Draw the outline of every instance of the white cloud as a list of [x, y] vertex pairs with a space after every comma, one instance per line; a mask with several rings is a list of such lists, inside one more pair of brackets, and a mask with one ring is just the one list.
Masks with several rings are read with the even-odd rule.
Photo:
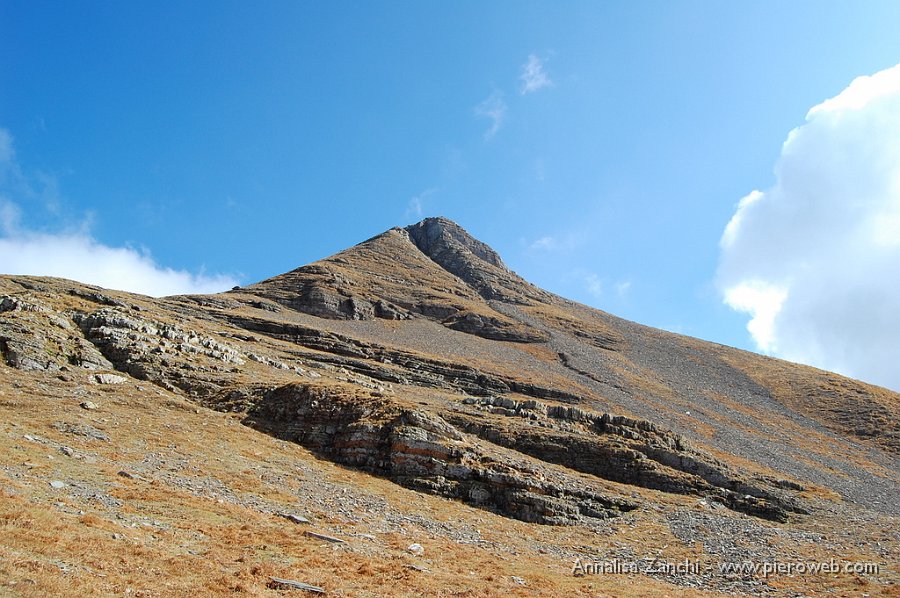
[[617, 295], [620, 299], [624, 299], [628, 294], [630, 290], [632, 285], [631, 281], [618, 281], [614, 286]]
[[773, 352], [778, 349], [775, 342], [776, 334], [775, 321], [787, 297], [787, 291], [783, 288], [758, 280], [747, 280], [725, 290], [724, 300], [731, 308], [749, 314], [751, 318], [747, 325], [748, 330], [751, 334], [759, 349], [766, 352]]
[[572, 231], [558, 235], [546, 235], [539, 238], [529, 244], [528, 249], [532, 251], [537, 251], [550, 253], [560, 251], [570, 251], [584, 244], [587, 235], [576, 231]]
[[531, 54], [521, 68], [520, 80], [522, 81], [519, 92], [523, 95], [535, 92], [546, 87], [552, 87], [553, 83], [545, 71], [543, 63], [538, 56]]
[[584, 279], [588, 293], [589, 293], [596, 298], [601, 298], [604, 293], [603, 281], [598, 275], [593, 273], [588, 275]]
[[[606, 292], [609, 281], [595, 273], [587, 273], [583, 279], [587, 292], [595, 298], [606, 298]], [[611, 284], [611, 287], [617, 300], [624, 300], [629, 292], [631, 287], [631, 281], [616, 281]]]
[[425, 210], [425, 203], [428, 198], [436, 193], [439, 189], [435, 188], [429, 188], [424, 191], [410, 198], [405, 214], [406, 218], [414, 217], [417, 218], [421, 218]]
[[809, 110], [804, 124], [788, 134], [775, 170], [776, 184], [764, 191], [754, 191], [742, 199], [722, 235], [717, 283], [728, 306], [752, 316], [747, 327], [759, 349], [774, 355], [844, 373], [900, 390], [900, 333], [900, 201], [900, 64], [873, 75], [856, 79], [841, 93]]
[[18, 207], [10, 202], [4, 201], [0, 196], [0, 233], [4, 234], [9, 234], [9, 231], [13, 231], [19, 222], [21, 215]]
[[6, 130], [0, 127], [0, 167], [4, 166], [12, 162], [14, 158], [14, 152], [11, 134]]
[[411, 215], [417, 217], [421, 217], [423, 212], [422, 207], [421, 199], [419, 196], [415, 196], [410, 199], [408, 204], [407, 211], [407, 216]]
[[[176, 270], [158, 265], [147, 252], [140, 252], [130, 248], [107, 246], [93, 239], [89, 232], [90, 218], [58, 232], [36, 231], [23, 226], [21, 207], [6, 197], [11, 193], [32, 197], [38, 196], [16, 160], [12, 137], [6, 130], [0, 128], [0, 171], [5, 177], [0, 178], [0, 274], [36, 275], [61, 277], [104, 287], [156, 296], [193, 293], [212, 293], [229, 289], [237, 283], [233, 276], [196, 274], [181, 270]], [[40, 180], [40, 185], [45, 188], [54, 181]]]
[[538, 239], [531, 244], [528, 248], [535, 250], [542, 250], [551, 251], [557, 248], [558, 244], [555, 238], [551, 236], [545, 236]]
[[214, 293], [229, 289], [237, 283], [231, 276], [196, 274], [159, 266], [149, 255], [127, 248], [110, 247], [99, 243], [90, 237], [74, 234], [62, 234], [56, 235], [30, 233], [13, 237], [0, 237], [0, 273], [63, 277], [108, 288], [128, 291], [154, 296], [194, 293]]
[[484, 133], [484, 139], [489, 140], [494, 137], [501, 127], [505, 119], [507, 110], [507, 105], [503, 99], [503, 95], [500, 91], [495, 91], [474, 108], [475, 116], [483, 118], [487, 118], [491, 121], [491, 125], [488, 130]]

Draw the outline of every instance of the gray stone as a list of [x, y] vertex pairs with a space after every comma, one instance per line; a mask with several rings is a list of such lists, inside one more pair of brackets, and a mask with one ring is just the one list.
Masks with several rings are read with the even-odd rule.
[[91, 381], [97, 384], [110, 385], [127, 383], [127, 378], [119, 375], [107, 373], [98, 373], [91, 376]]

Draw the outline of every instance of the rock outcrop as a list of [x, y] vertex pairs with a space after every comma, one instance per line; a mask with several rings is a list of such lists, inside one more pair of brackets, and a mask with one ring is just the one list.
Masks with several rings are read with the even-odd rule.
[[506, 303], [527, 305], [537, 301], [551, 300], [552, 296], [527, 282], [509, 269], [495, 251], [482, 242], [474, 238], [456, 223], [443, 217], [426, 219], [403, 229], [420, 250], [440, 267], [458, 277], [487, 300], [495, 300]]
[[[324, 458], [361, 469], [412, 488], [458, 500], [528, 522], [565, 525], [593, 525], [650, 503], [696, 498], [747, 515], [779, 522], [801, 516], [811, 508], [802, 492], [807, 483], [862, 502], [868, 496], [894, 496], [889, 478], [890, 458], [860, 468], [869, 456], [895, 451], [898, 395], [833, 375], [634, 325], [544, 292], [513, 274], [495, 252], [446, 219], [430, 219], [409, 227], [392, 229], [334, 256], [253, 285], [217, 295], [174, 297], [158, 300], [50, 279], [0, 276], [0, 363], [21, 372], [52, 373], [64, 381], [79, 380], [99, 392], [116, 393], [145, 381], [216, 410], [241, 414], [247, 425], [311, 449]], [[825, 416], [812, 411], [817, 399], [832, 406]], [[870, 405], [851, 411], [846, 405]], [[849, 402], [834, 406], [844, 394]]]
[[90, 369], [109, 369], [113, 367], [95, 347], [77, 332], [77, 327], [66, 314], [57, 312], [38, 298], [6, 295], [0, 297], [0, 355], [7, 365], [23, 370], [56, 371], [69, 366]]
[[485, 449], [477, 440], [458, 430], [438, 415], [379, 397], [361, 395], [353, 389], [291, 384], [271, 391], [252, 409], [247, 421], [253, 426], [310, 448], [327, 458], [385, 476], [404, 486], [457, 499], [525, 521], [545, 524], [568, 525], [612, 517], [637, 507], [637, 503], [587, 489], [577, 480], [556, 470], [538, 467], [526, 460], [507, 458]]
[[[360, 392], [359, 387], [293, 383], [264, 393], [250, 407], [247, 422], [257, 428], [301, 444], [330, 459], [382, 475], [405, 486], [458, 499], [530, 522], [574, 525], [586, 518], [606, 518], [637, 507], [633, 501], [623, 501], [583, 488], [585, 482], [567, 473], [567, 469], [628, 485], [709, 498], [740, 512], [784, 522], [790, 512], [806, 512], [796, 501], [770, 487], [768, 480], [752, 480], [731, 470], [727, 465], [687, 447], [684, 439], [647, 421], [590, 412], [572, 406], [554, 405], [531, 399], [517, 401], [506, 397], [468, 398], [440, 415], [423, 406], [413, 407], [382, 393]], [[497, 446], [507, 447], [513, 452], [497, 451]]]

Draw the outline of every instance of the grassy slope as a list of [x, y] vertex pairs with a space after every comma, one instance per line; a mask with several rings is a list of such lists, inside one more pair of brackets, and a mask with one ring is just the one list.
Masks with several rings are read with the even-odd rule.
[[[137, 381], [111, 387], [87, 384], [87, 373], [22, 373], [0, 363], [0, 594], [31, 596], [92, 594], [162, 596], [244, 594], [266, 596], [282, 592], [267, 586], [270, 576], [297, 579], [325, 587], [331, 595], [592, 596], [706, 595], [645, 576], [571, 576], [574, 556], [604, 558], [628, 546], [640, 556], [659, 554], [665, 559], [704, 558], [703, 547], [675, 539], [664, 518], [674, 509], [703, 512], [694, 499], [650, 493], [660, 510], [647, 507], [612, 523], [603, 536], [580, 528], [551, 528], [528, 525], [436, 497], [418, 494], [381, 479], [323, 462], [304, 449], [240, 426], [238, 417], [199, 408], [180, 396]], [[817, 466], [817, 455], [835, 452], [829, 441], [792, 417], [757, 412], [727, 394], [705, 389], [722, 410], [709, 410], [707, 421], [682, 414], [701, 407], [644, 358], [640, 344], [673, 346], [688, 356], [675, 369], [718, 363], [751, 379], [791, 412], [811, 417], [848, 441], [840, 449], [845, 458], [896, 481], [896, 473], [867, 462], [865, 448], [896, 450], [898, 394], [824, 372], [638, 326], [563, 300], [550, 299], [521, 307], [538, 324], [577, 339], [608, 358], [602, 373], [640, 403], [658, 410], [662, 423], [708, 440], [715, 455], [742, 468], [774, 474], [770, 469], [714, 447], [720, 430], [744, 427], [742, 434], [759, 436], [763, 419], [786, 432], [784, 442]], [[542, 381], [629, 414], [628, 406], [563, 367], [550, 344], [499, 343], [448, 330], [429, 322], [339, 322], [286, 312], [275, 315], [257, 311], [253, 314], [310, 324], [481, 368], [489, 372]], [[467, 311], [497, 315], [497, 311], [457, 279], [402, 245], [391, 247], [388, 260], [371, 243], [362, 251], [347, 250], [329, 264], [371, 298], [387, 296], [394, 300], [454, 302]], [[838, 553], [817, 543], [815, 534], [834, 535], [841, 527], [840, 516], [800, 524], [797, 537], [776, 535], [782, 554], [808, 559], [840, 558], [885, 562], [872, 546], [893, 542], [890, 521], [853, 531]], [[772, 586], [818, 594], [828, 589], [839, 595], [897, 595], [897, 572], [890, 568], [876, 584], [863, 576], [779, 577]], [[306, 529], [273, 514], [284, 510], [309, 516], [314, 530], [350, 540], [335, 546], [303, 535]], [[53, 426], [59, 421], [88, 424], [109, 435], [109, 443], [61, 432]], [[108, 293], [140, 305], [161, 318], [185, 319], [162, 309], [184, 304], [163, 303], [119, 293]], [[85, 309], [85, 303], [66, 294], [69, 283], [42, 281], [54, 289], [56, 307]], [[284, 357], [291, 349], [289, 343], [260, 337], [253, 345], [258, 351]], [[223, 324], [198, 312], [191, 325], [212, 335]], [[282, 376], [250, 361], [238, 377]], [[832, 490], [812, 485], [807, 494], [841, 504]], [[415, 541], [425, 547], [424, 557], [413, 556], [405, 548]], [[90, 412], [77, 406], [87, 398], [102, 407]], [[70, 484], [58, 491], [48, 485], [54, 479]], [[139, 478], [121, 477], [122, 470], [138, 474]], [[75, 457], [61, 453], [63, 446], [73, 449]], [[0, 291], [16, 290], [0, 280]]]
[[[533, 526], [398, 487], [392, 483], [322, 461], [299, 446], [269, 438], [241, 425], [235, 416], [199, 409], [175, 395], [139, 384], [111, 387], [87, 386], [77, 380], [48, 382], [42, 374], [25, 374], [0, 367], [0, 595], [116, 595], [155, 596], [224, 595], [275, 596], [282, 591], [269, 587], [270, 576], [301, 580], [327, 588], [329, 595], [362, 596], [697, 596], [714, 594], [676, 587], [644, 576], [618, 575], [572, 576], [573, 555], [597, 558], [624, 545], [637, 547], [639, 554], [667, 559], [702, 558], [702, 552], [675, 539], [655, 510], [643, 510], [614, 525], [602, 537], [583, 529]], [[871, 595], [892, 595], [892, 587], [869, 583], [863, 576], [843, 575], [808, 579], [776, 579], [774, 583], [853, 595], [862, 588]], [[109, 443], [64, 433], [53, 427], [59, 421], [89, 425], [109, 435]], [[346, 539], [347, 544], [335, 545], [302, 535], [308, 529]], [[818, 558], [815, 542], [784, 548], [811, 559]], [[308, 526], [293, 524], [271, 512], [301, 513], [313, 522]], [[841, 557], [877, 561], [877, 555], [847, 552]], [[412, 542], [422, 544], [426, 553], [418, 557], [405, 550]], [[78, 406], [84, 398], [101, 406], [90, 412]], [[62, 480], [69, 486], [59, 490], [49, 487], [52, 480]], [[73, 449], [74, 457], [60, 452], [63, 446]], [[138, 477], [121, 477], [120, 470]]]
[[[113, 387], [87, 386], [78, 382], [48, 381], [42, 374], [23, 374], [0, 365], [0, 594], [31, 596], [64, 595], [121, 595], [129, 588], [135, 596], [229, 595], [272, 596], [279, 592], [267, 587], [271, 576], [301, 580], [324, 587], [333, 595], [364, 596], [454, 595], [459, 596], [553, 596], [636, 595], [647, 596], [700, 595], [647, 578], [605, 577], [578, 578], [571, 575], [573, 559], [540, 552], [547, 545], [569, 548], [596, 545], [599, 539], [585, 529], [536, 527], [398, 487], [392, 483], [321, 461], [299, 446], [269, 438], [239, 424], [238, 417], [200, 409], [174, 395], [140, 384]], [[624, 541], [648, 526], [660, 536], [644, 545], [648, 552], [668, 541], [648, 515], [601, 542]], [[108, 442], [62, 433], [52, 425], [60, 421], [90, 425], [110, 436]], [[302, 535], [307, 529], [348, 539], [348, 544], [335, 545]], [[259, 510], [300, 513], [313, 521], [308, 527]], [[93, 412], [78, 407], [85, 397], [101, 406]], [[424, 546], [421, 558], [405, 550], [414, 542]], [[69, 486], [58, 490], [49, 486], [50, 480], [62, 480]], [[110, 508], [98, 496], [121, 502]], [[61, 453], [62, 446], [72, 448], [74, 457]], [[518, 585], [512, 575], [525, 579], [526, 586]], [[120, 470], [134, 474], [136, 478], [121, 477]]]

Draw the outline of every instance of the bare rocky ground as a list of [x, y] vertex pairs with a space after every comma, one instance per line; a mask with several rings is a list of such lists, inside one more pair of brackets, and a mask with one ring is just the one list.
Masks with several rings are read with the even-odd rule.
[[[517, 278], [492, 251], [447, 220], [429, 220], [407, 229], [395, 229], [335, 256], [251, 287], [218, 295], [151, 299], [53, 279], [2, 277], [0, 285], [0, 595], [168, 595], [244, 593], [264, 596], [298, 590], [272, 578], [309, 583], [332, 595], [774, 595], [898, 595], [898, 395], [835, 375], [643, 327], [555, 297]], [[848, 570], [815, 572], [820, 563]]]

